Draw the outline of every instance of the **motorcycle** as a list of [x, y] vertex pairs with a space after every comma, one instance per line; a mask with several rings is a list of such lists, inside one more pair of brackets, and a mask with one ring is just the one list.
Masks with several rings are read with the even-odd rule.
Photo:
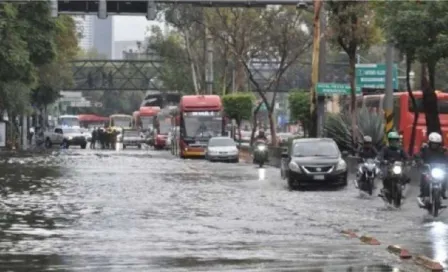
[[401, 201], [403, 197], [403, 192], [405, 185], [403, 181], [403, 170], [404, 166], [402, 161], [396, 161], [390, 165], [386, 160], [385, 164], [387, 165], [387, 175], [383, 177], [388, 179], [391, 187], [387, 189], [389, 190], [384, 190], [381, 196], [384, 200], [386, 202], [398, 208], [401, 206]]
[[419, 207], [427, 210], [432, 216], [436, 217], [439, 215], [439, 211], [447, 207], [446, 205], [442, 205], [441, 195], [442, 191], [442, 185], [445, 181], [446, 175], [446, 169], [444, 164], [426, 164], [425, 167], [424, 177], [424, 181], [428, 183], [428, 187], [427, 192], [429, 193], [427, 198], [426, 196], [423, 200], [418, 197]]
[[265, 142], [259, 141], [255, 143], [254, 153], [253, 156], [253, 162], [259, 165], [260, 169], [265, 164], [268, 159], [268, 148]]
[[359, 165], [358, 172], [359, 181], [357, 181], [357, 188], [358, 188], [363, 191], [368, 193], [370, 196], [373, 194], [374, 184], [375, 179], [378, 175], [379, 174], [379, 170], [377, 166], [377, 161], [373, 159], [363, 159], [363, 162]]

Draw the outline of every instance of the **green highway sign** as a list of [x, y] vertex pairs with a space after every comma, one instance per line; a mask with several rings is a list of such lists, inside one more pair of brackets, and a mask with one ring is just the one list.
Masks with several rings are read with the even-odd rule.
[[[356, 86], [360, 88], [368, 88], [381, 89], [385, 89], [386, 79], [385, 77], [386, 73], [386, 64], [356, 64], [356, 72], [355, 70], [356, 76]], [[393, 89], [398, 89], [398, 68], [397, 64], [394, 64], [393, 69]]]
[[[346, 84], [332, 83], [318, 83], [316, 87], [316, 91], [318, 95], [349, 95], [351, 90], [350, 85]], [[361, 89], [358, 87], [356, 87], [356, 93], [360, 93]]]

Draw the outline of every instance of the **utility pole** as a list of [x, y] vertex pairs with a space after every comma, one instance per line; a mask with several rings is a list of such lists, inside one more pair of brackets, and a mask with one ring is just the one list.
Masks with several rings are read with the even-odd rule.
[[320, 13], [322, 5], [322, 0], [313, 0], [314, 12], [314, 17], [313, 24], [314, 28], [313, 39], [312, 67], [311, 81], [310, 98], [310, 113], [311, 121], [310, 136], [314, 137], [318, 136], [317, 132], [318, 128], [317, 99], [316, 88], [319, 78], [319, 64], [320, 42]]
[[393, 110], [394, 106], [393, 95], [393, 73], [394, 49], [393, 44], [389, 42], [386, 49], [386, 76], [385, 78], [386, 82], [386, 86], [384, 101], [385, 128], [385, 137], [387, 140], [387, 134], [393, 130], [394, 126], [394, 115]]
[[207, 25], [206, 19], [204, 16], [205, 35], [206, 41], [205, 52], [206, 54], [205, 77], [207, 92], [209, 94], [213, 94], [213, 85], [214, 81], [213, 68], [213, 39]]
[[[319, 22], [320, 26], [320, 36], [319, 47], [318, 78], [319, 82], [325, 82], [326, 73], [325, 75], [326, 67], [326, 39], [324, 34], [326, 30], [326, 22], [325, 9], [324, 4], [320, 9], [320, 18]], [[317, 137], [323, 137], [324, 131], [325, 109], [325, 100], [326, 102], [325, 96], [317, 96]]]

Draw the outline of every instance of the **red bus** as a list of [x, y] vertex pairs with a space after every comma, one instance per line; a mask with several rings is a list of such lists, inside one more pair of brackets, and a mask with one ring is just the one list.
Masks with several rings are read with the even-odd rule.
[[104, 127], [104, 126], [109, 120], [109, 118], [108, 117], [104, 117], [92, 114], [81, 114], [77, 116], [81, 127], [88, 128], [90, 129], [96, 127]]
[[142, 131], [145, 131], [152, 130], [154, 123], [156, 117], [160, 110], [160, 107], [155, 107], [143, 106], [145, 107], [140, 107], [139, 112], [139, 118], [138, 122], [140, 127], [141, 127]]
[[[394, 124], [396, 129], [403, 137], [403, 144], [406, 151], [409, 151], [409, 147], [412, 130], [412, 126], [415, 112], [418, 111], [419, 117], [417, 122], [415, 143], [413, 151], [414, 155], [418, 151], [423, 143], [427, 141], [426, 130], [426, 122], [423, 108], [422, 95], [422, 91], [414, 91], [413, 94], [416, 100], [417, 109], [413, 108], [412, 102], [407, 92], [398, 92], [394, 93]], [[448, 146], [448, 94], [436, 91], [438, 102], [439, 117], [445, 146]], [[358, 98], [357, 104], [359, 108], [363, 106], [380, 112], [382, 114], [384, 94], [376, 94], [374, 95], [366, 95]]]
[[157, 114], [154, 125], [155, 131], [156, 133], [153, 134], [154, 140], [154, 148], [157, 149], [162, 149], [166, 147], [166, 143], [168, 136], [169, 133], [172, 127], [172, 121], [171, 108], [167, 107], [163, 109]]
[[210, 138], [216, 136], [224, 135], [225, 123], [223, 116], [223, 105], [220, 97], [216, 95], [187, 95], [182, 97], [179, 106], [179, 120], [180, 134], [178, 138], [179, 154], [180, 158], [193, 157], [204, 157], [206, 147]]

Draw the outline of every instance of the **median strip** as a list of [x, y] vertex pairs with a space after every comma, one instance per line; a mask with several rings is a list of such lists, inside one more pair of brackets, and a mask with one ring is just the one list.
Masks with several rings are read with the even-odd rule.
[[361, 241], [366, 244], [373, 245], [380, 245], [380, 242], [376, 239], [373, 237], [368, 236], [364, 235], [359, 238], [360, 240]]
[[[397, 245], [390, 245], [386, 248], [388, 252], [397, 256], [401, 259], [413, 259], [415, 264], [424, 268], [427, 270], [434, 272], [443, 272], [444, 269], [440, 262], [434, 260], [423, 255], [418, 255], [414, 256], [407, 250]], [[352, 230], [341, 230], [340, 233], [351, 238], [359, 238], [360, 241], [366, 244], [373, 245], [380, 245], [380, 242], [375, 238], [370, 236], [364, 235], [360, 237]]]
[[443, 266], [438, 262], [431, 259], [427, 257], [422, 255], [419, 255], [414, 257], [414, 262], [419, 265], [433, 272], [443, 272]]
[[412, 256], [409, 252], [408, 250], [404, 249], [397, 245], [389, 245], [387, 248], [387, 250], [391, 253], [400, 257], [400, 259], [408, 259], [412, 258]]

